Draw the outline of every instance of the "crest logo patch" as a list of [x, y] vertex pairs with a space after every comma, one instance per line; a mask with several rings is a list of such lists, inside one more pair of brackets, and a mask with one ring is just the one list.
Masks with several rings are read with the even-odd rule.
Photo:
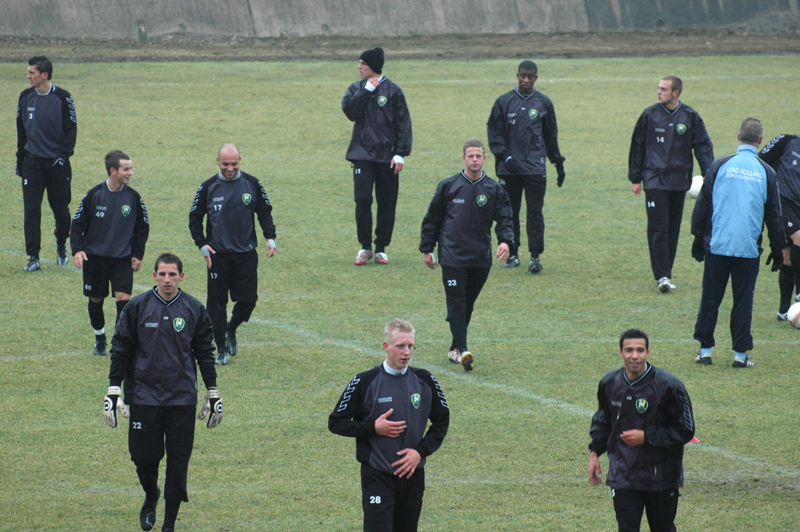
[[530, 109], [528, 112], [529, 117], [531, 120], [535, 120], [538, 116], [538, 110], [536, 109]]
[[421, 404], [421, 398], [420, 394], [416, 393], [415, 393], [411, 395], [411, 402], [415, 409], [418, 409]]
[[185, 320], [181, 318], [175, 318], [173, 321], [173, 326], [176, 332], [180, 332], [184, 329], [185, 325]]
[[383, 107], [387, 102], [388, 101], [386, 97], [382, 95], [378, 97], [377, 102], [380, 107]]
[[486, 196], [484, 195], [479, 195], [477, 198], [476, 202], [479, 207], [481, 207], [485, 206], [488, 200]]
[[636, 400], [635, 405], [636, 410], [640, 413], [642, 413], [646, 412], [649, 406], [648, 401], [645, 399], [641, 399], [641, 398]]
[[246, 193], [242, 195], [242, 200], [245, 205], [249, 205], [252, 200], [252, 198], [251, 194], [247, 193]]
[[121, 208], [121, 212], [124, 217], [127, 217], [131, 212], [131, 207], [128, 205], [123, 205]]
[[685, 124], [679, 123], [676, 127], [676, 132], [680, 135], [682, 135], [686, 130], [687, 129]]

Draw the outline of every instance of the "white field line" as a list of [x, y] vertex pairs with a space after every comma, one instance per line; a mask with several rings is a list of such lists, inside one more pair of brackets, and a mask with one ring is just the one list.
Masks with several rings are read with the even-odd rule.
[[[417, 366], [438, 374], [446, 373], [450, 379], [455, 379], [461, 382], [519, 397], [536, 402], [544, 406], [565, 411], [580, 417], [590, 418], [595, 411], [560, 400], [543, 396], [517, 387], [492, 382], [473, 374], [469, 375], [449, 369], [445, 366], [426, 364], [416, 364]], [[322, 345], [332, 345], [367, 353], [381, 359], [385, 357], [385, 351], [366, 346], [362, 343], [323, 336], [313, 332], [286, 324], [252, 317], [251, 322], [281, 330], [304, 338], [312, 343]], [[757, 469], [767, 470], [782, 476], [799, 479], [800, 475], [799, 470], [779, 466], [716, 446], [700, 443], [691, 445], [689, 449], [699, 449], [729, 460], [750, 466]]]

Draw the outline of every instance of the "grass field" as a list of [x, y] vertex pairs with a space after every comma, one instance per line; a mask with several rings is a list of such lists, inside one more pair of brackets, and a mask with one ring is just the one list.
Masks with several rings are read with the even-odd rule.
[[[658, 78], [674, 73], [685, 79], [683, 101], [701, 112], [719, 157], [735, 151], [737, 125], [749, 115], [765, 121], [765, 138], [797, 132], [800, 56], [728, 56], [690, 58], [541, 60], [537, 86], [555, 102], [567, 175], [563, 189], [551, 186], [545, 201], [546, 251], [540, 276], [495, 267], [478, 302], [469, 336], [477, 367], [469, 376], [446, 361], [449, 339], [440, 274], [424, 267], [418, 247], [419, 225], [438, 181], [461, 170], [461, 145], [468, 136], [485, 137], [485, 123], [494, 98], [513, 87], [517, 60], [388, 61], [384, 72], [405, 89], [414, 127], [414, 149], [403, 172], [390, 267], [353, 267], [356, 249], [350, 165], [343, 158], [352, 127], [340, 110], [341, 95], [357, 75], [355, 62], [56, 64], [54, 81], [74, 94], [79, 122], [71, 211], [89, 188], [105, 178], [102, 157], [110, 149], [121, 148], [133, 157], [133, 184], [148, 204], [152, 229], [143, 270], [135, 276], [136, 293], [151, 286], [150, 268], [157, 254], [168, 249], [184, 258], [187, 274], [183, 289], [205, 299], [205, 265], [188, 233], [188, 211], [197, 185], [216, 171], [214, 156], [222, 142], [235, 141], [243, 151], [242, 169], [262, 178], [274, 207], [279, 254], [260, 261], [260, 305], [239, 334], [240, 354], [218, 374], [226, 409], [224, 424], [210, 432], [199, 424], [189, 476], [190, 502], [182, 507], [177, 529], [204, 531], [360, 531], [360, 493], [353, 441], [327, 432], [327, 417], [351, 376], [382, 361], [382, 328], [393, 316], [409, 319], [417, 328], [415, 364], [431, 370], [443, 385], [452, 411], [450, 432], [442, 448], [429, 459], [421, 531], [596, 531], [617, 529], [608, 490], [588, 484], [588, 432], [599, 377], [620, 363], [615, 341], [622, 330], [639, 326], [652, 336], [652, 362], [681, 376], [693, 400], [700, 443], [686, 448], [686, 481], [677, 521], [680, 531], [795, 531], [800, 520], [800, 476], [798, 356], [800, 333], [776, 321], [778, 277], [763, 266], [755, 293], [753, 371], [730, 369], [729, 298], [722, 305], [715, 366], [699, 367], [692, 360], [698, 346], [692, 337], [703, 268], [691, 259], [689, 222], [693, 201], [687, 201], [672, 294], [658, 294], [648, 264], [643, 200], [628, 191], [627, 154], [633, 125], [644, 107], [654, 102]], [[51, 215], [43, 205], [43, 271], [26, 275], [20, 185], [14, 174], [16, 97], [27, 85], [24, 64], [0, 64], [0, 283], [0, 324], [0, 530], [136, 530], [142, 495], [127, 450], [127, 428], [110, 429], [102, 422], [101, 407], [107, 384], [108, 358], [95, 357], [80, 275], [73, 267], [56, 268]]]

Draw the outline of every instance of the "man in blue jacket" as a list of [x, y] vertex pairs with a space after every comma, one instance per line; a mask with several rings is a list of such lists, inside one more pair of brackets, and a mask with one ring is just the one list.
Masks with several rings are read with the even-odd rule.
[[767, 226], [771, 251], [766, 263], [772, 262], [772, 272], [778, 271], [783, 263], [783, 249], [786, 245], [776, 175], [773, 169], [758, 157], [758, 148], [763, 138], [763, 126], [760, 120], [748, 117], [741, 124], [738, 135], [740, 144], [736, 154], [717, 159], [708, 170], [694, 209], [692, 220], [692, 233], [695, 237], [691, 255], [698, 261], [705, 261], [701, 301], [696, 322], [694, 338], [702, 344], [696, 362], [707, 365], [712, 364], [712, 348], [715, 344], [714, 333], [720, 305], [730, 276], [733, 293], [733, 306], [730, 317], [730, 326], [734, 353], [733, 368], [750, 368], [754, 366], [747, 352], [753, 349], [751, 326], [755, 284], [758, 275], [761, 237], [763, 225]]

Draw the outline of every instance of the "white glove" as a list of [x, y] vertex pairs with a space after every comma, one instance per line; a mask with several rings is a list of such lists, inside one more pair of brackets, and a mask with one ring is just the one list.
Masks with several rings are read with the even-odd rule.
[[207, 424], [207, 428], [211, 429], [220, 424], [223, 418], [223, 405], [218, 389], [212, 389], [205, 392], [205, 402], [198, 416], [198, 420], [203, 420], [210, 414]]
[[104, 418], [109, 427], [116, 428], [118, 424], [117, 416], [120, 415], [125, 418], [131, 417], [125, 404], [119, 397], [121, 393], [121, 390], [119, 386], [110, 386], [104, 399], [103, 412]]

